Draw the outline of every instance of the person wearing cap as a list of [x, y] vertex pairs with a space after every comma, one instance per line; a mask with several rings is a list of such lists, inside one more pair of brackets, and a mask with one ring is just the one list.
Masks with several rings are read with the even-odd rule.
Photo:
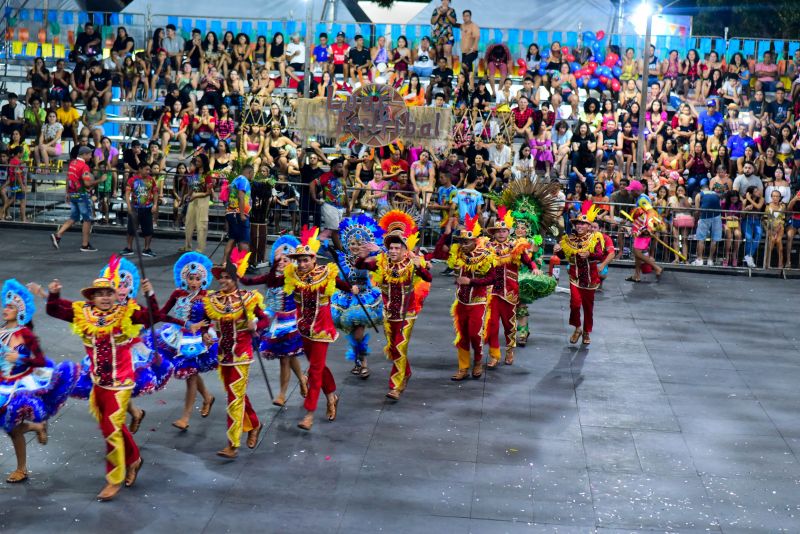
[[327, 347], [339, 337], [334, 324], [331, 311], [330, 299], [337, 288], [357, 295], [359, 290], [358, 286], [350, 284], [339, 277], [339, 270], [335, 263], [317, 265], [317, 253], [321, 244], [317, 237], [319, 232], [317, 227], [304, 226], [301, 231], [300, 242], [294, 252], [287, 255], [295, 261], [285, 266], [282, 276], [276, 273], [276, 282], [283, 283], [284, 293], [293, 294], [297, 310], [297, 325], [302, 339], [303, 349], [309, 361], [308, 376], [308, 390], [303, 407], [308, 411], [298, 424], [299, 428], [307, 431], [312, 428], [317, 407], [320, 391], [325, 393], [327, 400], [327, 417], [330, 422], [336, 420], [339, 397], [336, 393], [336, 385], [332, 374], [326, 365]]
[[384, 230], [385, 253], [374, 243], [365, 243], [362, 247], [355, 267], [375, 272], [373, 282], [380, 288], [383, 302], [383, 317], [384, 329], [387, 342], [383, 352], [392, 362], [388, 391], [385, 397], [397, 401], [406, 388], [411, 374], [411, 368], [408, 358], [408, 347], [416, 319], [423, 306], [432, 281], [425, 259], [414, 251], [419, 235], [417, 226], [407, 213], [395, 209], [386, 213], [377, 224]]
[[[135, 299], [129, 299], [123, 304], [118, 302], [114, 279], [100, 276], [91, 285], [80, 292], [86, 300], [73, 302], [60, 297], [63, 285], [56, 279], [50, 283], [46, 310], [48, 315], [73, 324], [73, 329], [82, 340], [90, 362], [90, 375], [93, 383], [89, 401], [90, 411], [97, 419], [106, 443], [106, 485], [96, 497], [101, 501], [108, 501], [114, 498], [124, 483], [127, 488], [133, 486], [143, 462], [137, 445], [125, 422], [126, 414], [135, 384], [135, 370], [131, 349], [143, 326], [150, 326], [149, 312], [141, 308]], [[151, 282], [144, 278], [141, 287], [147, 296], [149, 309], [159, 310]]]
[[331, 63], [331, 75], [341, 74], [345, 83], [349, 78], [349, 65], [347, 61], [348, 54], [350, 47], [346, 42], [346, 37], [345, 32], [341, 31], [337, 33], [335, 43], [331, 44], [329, 48], [329, 55]]
[[450, 379], [454, 381], [461, 381], [469, 377], [471, 350], [472, 354], [472, 378], [477, 379], [483, 375], [483, 348], [488, 309], [496, 276], [495, 271], [496, 258], [486, 238], [480, 236], [481, 230], [479, 222], [480, 215], [466, 216], [463, 224], [454, 237], [454, 243], [451, 247], [447, 267], [455, 272], [457, 288], [451, 314], [454, 319], [455, 336], [454, 344], [457, 348], [458, 360], [458, 370]]
[[525, 238], [509, 239], [514, 225], [514, 219], [505, 206], [498, 206], [497, 217], [493, 226], [486, 228], [491, 239], [488, 244], [496, 259], [495, 270], [496, 278], [492, 287], [486, 336], [489, 346], [489, 359], [486, 368], [492, 370], [496, 368], [500, 360], [501, 351], [499, 337], [501, 321], [504, 329], [506, 348], [505, 365], [512, 365], [514, 360], [514, 350], [516, 346], [517, 330], [517, 307], [519, 303], [519, 268], [524, 264], [532, 271], [538, 270], [529, 253], [535, 252], [539, 247]]
[[105, 173], [100, 179], [94, 179], [87, 162], [92, 158], [93, 150], [87, 146], [78, 149], [78, 157], [69, 163], [67, 174], [67, 199], [71, 206], [70, 216], [59, 228], [56, 233], [49, 235], [54, 248], [58, 249], [63, 235], [76, 222], [82, 222], [82, 242], [80, 250], [84, 252], [92, 252], [97, 250], [89, 242], [92, 218], [92, 209], [90, 193], [91, 188], [107, 179]]
[[700, 112], [697, 119], [697, 128], [698, 130], [702, 129], [707, 136], [712, 136], [714, 132], [714, 128], [718, 125], [724, 125], [724, 116], [717, 109], [717, 102], [710, 98], [706, 103], [706, 109]]
[[[257, 332], [270, 326], [271, 318], [263, 310], [263, 297], [257, 290], [240, 290], [237, 284], [247, 269], [250, 253], [234, 249], [225, 264], [211, 267], [212, 275], [219, 283], [219, 290], [207, 293], [202, 302], [205, 312], [204, 320], [213, 326], [220, 338], [216, 341], [220, 377], [227, 396], [227, 445], [216, 454], [227, 459], [237, 458], [243, 432], [247, 432], [246, 445], [251, 449], [256, 447], [260, 433], [263, 427], [251, 405], [247, 392], [249, 370], [253, 360], [253, 340]], [[214, 341], [208, 331], [208, 327], [204, 327], [204, 340], [209, 347]]]
[[[614, 258], [614, 250], [602, 232], [591, 230], [591, 226], [600, 210], [589, 201], [584, 201], [581, 207], [581, 213], [570, 220], [573, 230], [571, 234], [564, 235], [559, 243], [554, 246], [553, 253], [571, 264], [568, 271], [570, 282], [570, 313], [569, 322], [575, 329], [569, 340], [573, 344], [581, 339], [584, 346], [591, 344], [590, 335], [593, 328], [593, 312], [595, 293], [601, 282], [599, 274]], [[583, 320], [581, 320], [581, 310], [583, 310]]]

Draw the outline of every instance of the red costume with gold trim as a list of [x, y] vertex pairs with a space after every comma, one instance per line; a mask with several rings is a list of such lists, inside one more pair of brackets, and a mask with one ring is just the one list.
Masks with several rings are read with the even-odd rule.
[[[259, 429], [260, 423], [247, 394], [247, 389], [250, 365], [253, 361], [253, 338], [256, 334], [251, 330], [253, 322], [257, 323], [256, 329], [263, 329], [269, 326], [270, 319], [262, 309], [263, 297], [258, 291], [237, 289], [228, 292], [216, 291], [207, 293], [203, 300], [204, 311], [207, 319], [212, 322], [219, 337], [217, 353], [220, 377], [227, 395], [227, 438], [230, 449], [240, 447], [242, 432], [248, 432]], [[236, 267], [236, 276], [241, 277], [247, 269], [249, 254], [233, 249], [230, 260]], [[211, 270], [217, 278], [224, 269], [220, 267], [215, 267]]]
[[[89, 301], [70, 301], [59, 297], [59, 293], [49, 293], [46, 311], [50, 316], [72, 323], [74, 333], [81, 338], [90, 361], [90, 374], [93, 384], [90, 396], [90, 411], [98, 421], [106, 443], [106, 479], [109, 484], [119, 485], [124, 481], [127, 468], [139, 461], [139, 449], [125, 423], [127, 408], [135, 385], [134, 368], [131, 353], [133, 342], [139, 335], [142, 325], [149, 326], [149, 316], [133, 298], [122, 304], [115, 304], [107, 311], [100, 310]], [[81, 291], [90, 301], [94, 291], [105, 289], [115, 291], [113, 280], [106, 278], [97, 278], [92, 286]], [[149, 295], [147, 304], [154, 310], [159, 310], [154, 295]]]
[[412, 218], [407, 214], [398, 210], [392, 210], [384, 215], [378, 223], [386, 233], [384, 241], [387, 247], [392, 243], [400, 243], [405, 248], [402, 260], [392, 261], [387, 253], [381, 252], [376, 256], [358, 260], [355, 267], [373, 271], [372, 280], [374, 285], [380, 288], [383, 302], [383, 322], [387, 342], [384, 351], [388, 359], [393, 362], [389, 383], [390, 390], [400, 392], [404, 391], [411, 374], [411, 367], [408, 358], [408, 346], [415, 321], [429, 292], [432, 278], [424, 259], [420, 257], [419, 266], [416, 266], [408, 251], [413, 251], [418, 239], [418, 230]]
[[[614, 252], [613, 246], [609, 251], [607, 245], [608, 241], [603, 233], [598, 231], [590, 231], [582, 235], [575, 233], [563, 236], [560, 242], [561, 250], [559, 254], [569, 262], [570, 297], [570, 315], [569, 324], [587, 334], [592, 332], [593, 324], [593, 309], [595, 293], [601, 282], [597, 265]], [[582, 207], [582, 214], [572, 221], [589, 223], [593, 222], [599, 210], [588, 201]], [[581, 321], [581, 308], [583, 312], [583, 325]]]
[[[290, 264], [285, 267], [283, 276], [276, 276], [276, 280], [282, 280], [285, 292], [294, 295], [296, 305], [298, 330], [302, 338], [304, 351], [309, 361], [308, 378], [308, 391], [304, 404], [305, 410], [312, 412], [316, 410], [319, 397], [321, 391], [327, 395], [336, 391], [336, 385], [333, 376], [326, 364], [328, 345], [339, 337], [331, 315], [330, 298], [337, 288], [346, 291], [351, 291], [351, 285], [338, 277], [339, 271], [335, 264], [316, 265], [306, 272], [300, 272], [295, 264]], [[319, 229], [304, 227], [301, 233], [301, 243], [290, 257], [307, 256], [315, 258], [320, 245], [317, 237]]]
[[488, 245], [496, 257], [495, 269], [496, 279], [492, 287], [492, 297], [490, 301], [489, 321], [487, 326], [486, 339], [489, 345], [490, 368], [494, 367], [501, 354], [500, 349], [499, 334], [500, 322], [503, 324], [508, 362], [513, 360], [513, 350], [516, 346], [517, 316], [517, 307], [519, 303], [519, 271], [522, 263], [532, 270], [536, 267], [528, 253], [534, 247], [527, 239], [521, 238], [513, 239], [509, 237], [503, 243], [494, 238], [494, 232], [503, 229], [512, 231], [514, 224], [513, 217], [504, 206], [499, 206], [496, 225], [488, 230], [493, 236]]
[[467, 277], [470, 283], [457, 286], [456, 297], [451, 309], [456, 336], [454, 342], [458, 352], [459, 372], [470, 368], [470, 348], [473, 352], [473, 376], [479, 377], [482, 373], [482, 351], [484, 334], [489, 318], [488, 312], [492, 293], [492, 287], [496, 279], [495, 270], [496, 258], [485, 237], [480, 237], [480, 227], [477, 214], [474, 218], [467, 216], [465, 220], [465, 228], [460, 230], [456, 238], [460, 240], [477, 240], [476, 246], [472, 251], [465, 253], [459, 244], [453, 244], [448, 261], [448, 266], [455, 271], [455, 277]]

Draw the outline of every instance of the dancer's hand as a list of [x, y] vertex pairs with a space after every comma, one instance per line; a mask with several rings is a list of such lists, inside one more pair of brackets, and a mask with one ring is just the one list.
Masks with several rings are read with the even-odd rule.
[[5, 361], [11, 364], [13, 364], [17, 362], [19, 358], [19, 354], [17, 351], [13, 350], [9, 350], [5, 353], [4, 357]]
[[470, 283], [470, 278], [469, 278], [465, 276], [460, 276], [456, 279], [456, 283], [459, 285], [469, 285]]
[[353, 285], [351, 288], [351, 293], [354, 295], [358, 295], [360, 290], [359, 286], [357, 285]]
[[144, 293], [147, 296], [154, 294], [153, 286], [149, 280], [150, 279], [144, 279], [141, 286]]
[[191, 323], [190, 330], [193, 334], [196, 333], [203, 328], [207, 327], [208, 325], [208, 321], [204, 320], [196, 323]]
[[48, 286], [48, 291], [51, 293], [56, 294], [60, 293], [60, 292], [63, 287], [59, 279], [54, 279]]
[[583, 252], [579, 252], [577, 255], [578, 257], [583, 258], [588, 258], [589, 256], [589, 252], [585, 251]]
[[47, 295], [40, 284], [32, 282], [29, 282], [26, 286], [34, 295], [39, 296], [45, 298], [48, 296]]
[[558, 243], [556, 243], [553, 247], [553, 253], [556, 254], [560, 252], [561, 252], [562, 248], [560, 244]]
[[415, 266], [415, 267], [419, 268], [421, 264], [421, 261], [419, 256], [413, 253], [411, 253], [411, 255], [412, 261]]

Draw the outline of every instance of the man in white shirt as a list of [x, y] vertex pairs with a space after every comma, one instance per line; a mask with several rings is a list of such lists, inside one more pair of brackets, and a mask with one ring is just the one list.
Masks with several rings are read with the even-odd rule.
[[489, 154], [489, 165], [495, 172], [495, 176], [499, 177], [503, 177], [506, 172], [510, 170], [513, 160], [511, 148], [506, 144], [502, 134], [495, 137], [495, 143], [488, 148]]
[[300, 42], [300, 37], [299, 33], [294, 33], [286, 47], [286, 56], [288, 64], [287, 74], [298, 83], [300, 80], [296, 73], [299, 72], [304, 72], [306, 59], [306, 48], [304, 43]]

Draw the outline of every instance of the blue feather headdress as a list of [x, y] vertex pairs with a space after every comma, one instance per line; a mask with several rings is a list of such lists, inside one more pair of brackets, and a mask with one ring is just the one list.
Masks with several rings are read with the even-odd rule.
[[35, 299], [32, 293], [23, 285], [15, 279], [8, 279], [4, 284], [2, 288], [3, 307], [10, 305], [17, 309], [17, 322], [21, 325], [25, 325], [29, 323], [36, 312]]
[[188, 282], [187, 284], [188, 275], [195, 274], [201, 276], [201, 289], [207, 289], [211, 281], [211, 271], [213, 264], [211, 260], [203, 254], [196, 252], [186, 252], [175, 263], [173, 269], [174, 283], [176, 288], [188, 290]]
[[282, 235], [273, 244], [270, 251], [269, 263], [274, 266], [276, 253], [280, 253], [284, 255], [288, 255], [294, 253], [297, 248], [300, 244], [300, 240], [293, 235]]
[[358, 215], [345, 218], [340, 222], [339, 229], [341, 243], [345, 250], [345, 257], [349, 267], [352, 269], [358, 254], [351, 248], [355, 245], [367, 242], [372, 242], [383, 248], [383, 239], [384, 231], [373, 218], [363, 214]]
[[[109, 264], [102, 268], [99, 274], [100, 277], [111, 279], [115, 283], [129, 288], [128, 298], [135, 298], [139, 290], [141, 279], [138, 269], [134, 263], [124, 258], [115, 255], [109, 260]], [[117, 269], [117, 273], [113, 272]]]

